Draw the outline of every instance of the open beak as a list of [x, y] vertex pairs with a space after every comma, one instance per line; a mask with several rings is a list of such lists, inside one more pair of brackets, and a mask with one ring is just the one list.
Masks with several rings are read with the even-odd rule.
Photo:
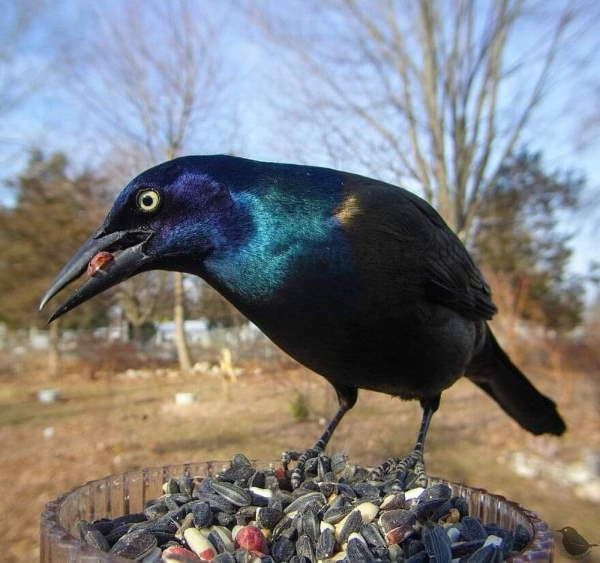
[[151, 258], [144, 253], [144, 243], [154, 234], [150, 231], [122, 231], [106, 234], [100, 232], [85, 242], [59, 273], [44, 296], [40, 304], [40, 311], [48, 301], [66, 286], [78, 278], [87, 270], [91, 277], [82, 285], [56, 310], [51, 315], [48, 322], [51, 322], [75, 307], [111, 287], [146, 269]]

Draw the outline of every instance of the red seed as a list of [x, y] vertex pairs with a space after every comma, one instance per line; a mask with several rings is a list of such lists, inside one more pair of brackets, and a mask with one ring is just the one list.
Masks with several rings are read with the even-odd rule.
[[113, 254], [105, 251], [102, 251], [93, 256], [93, 257], [89, 263], [87, 269], [87, 275], [92, 278], [97, 272], [100, 269], [107, 263], [113, 260], [114, 258]]
[[198, 554], [200, 559], [203, 561], [211, 561], [216, 555], [216, 554], [214, 550], [215, 549], [209, 548]]
[[216, 555], [216, 551], [211, 542], [197, 529], [192, 527], [186, 529], [183, 534], [186, 541], [191, 550], [203, 561], [211, 561]]
[[397, 544], [402, 542], [411, 535], [412, 531], [413, 531], [412, 526], [402, 526], [389, 530], [386, 534], [386, 539], [389, 544]]
[[200, 563], [201, 559], [195, 554], [189, 550], [182, 547], [171, 546], [163, 551], [162, 556], [162, 561], [169, 563]]
[[258, 527], [250, 525], [244, 527], [237, 532], [235, 539], [236, 543], [241, 547], [252, 552], [259, 552], [264, 555], [267, 551], [266, 539]]

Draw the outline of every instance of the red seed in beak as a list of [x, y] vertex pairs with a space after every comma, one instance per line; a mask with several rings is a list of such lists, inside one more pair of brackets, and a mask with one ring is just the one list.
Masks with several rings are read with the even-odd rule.
[[89, 263], [87, 269], [87, 275], [92, 278], [103, 266], [109, 262], [114, 259], [114, 255], [106, 251], [102, 251], [93, 256], [93, 257]]

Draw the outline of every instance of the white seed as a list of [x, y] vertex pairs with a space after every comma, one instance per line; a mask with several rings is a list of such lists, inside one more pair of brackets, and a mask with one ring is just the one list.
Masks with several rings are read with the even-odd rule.
[[416, 487], [418, 488], [411, 489], [407, 491], [404, 493], [406, 501], [407, 500], [413, 500], [419, 497], [425, 490], [425, 489], [421, 487]]
[[270, 499], [273, 495], [273, 494], [272, 490], [263, 488], [255, 487], [253, 486], [248, 489], [255, 494], [260, 496], [264, 498]]
[[355, 508], [361, 513], [363, 524], [367, 524], [374, 520], [377, 515], [379, 511], [379, 507], [371, 502], [365, 502], [360, 504]]
[[483, 545], [483, 546], [492, 545], [499, 546], [501, 545], [503, 540], [499, 537], [494, 535], [489, 535], [486, 539]]
[[184, 531], [184, 537], [191, 550], [203, 560], [210, 561], [216, 556], [216, 550], [212, 543], [205, 537], [201, 531], [195, 528], [189, 528]]

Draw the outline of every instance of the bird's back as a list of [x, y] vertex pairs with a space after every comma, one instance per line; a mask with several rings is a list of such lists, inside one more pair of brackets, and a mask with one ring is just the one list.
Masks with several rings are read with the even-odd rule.
[[427, 202], [405, 189], [366, 177], [321, 167], [263, 162], [227, 156], [195, 157], [202, 160], [202, 167], [231, 188], [233, 193], [249, 210], [259, 235], [249, 241], [246, 257], [264, 251], [263, 257], [270, 260], [279, 258], [285, 245], [296, 248], [297, 252], [286, 252], [290, 259], [315, 251], [316, 262], [322, 262], [318, 255], [333, 245], [346, 264], [350, 263], [368, 282], [386, 293], [386, 298], [409, 291], [421, 292], [426, 299], [452, 309], [466, 317], [475, 320], [490, 319], [496, 311], [487, 283], [459, 239], [449, 228], [441, 217]]
[[[460, 240], [450, 229], [438, 213], [426, 202], [414, 194], [401, 188], [359, 176], [347, 175], [346, 182], [348, 207], [352, 209], [344, 223], [344, 231], [352, 237], [357, 259], [363, 270], [374, 282], [398, 284], [401, 292], [403, 284], [413, 284], [424, 300], [444, 306], [472, 320], [487, 320], [495, 314], [496, 308], [492, 301], [489, 287]], [[387, 289], [391, 294], [395, 293], [393, 285]]]

